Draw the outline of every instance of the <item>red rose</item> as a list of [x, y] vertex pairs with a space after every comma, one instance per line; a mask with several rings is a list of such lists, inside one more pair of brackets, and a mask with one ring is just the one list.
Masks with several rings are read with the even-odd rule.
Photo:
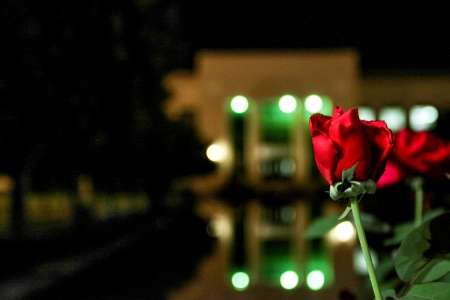
[[405, 176], [422, 175], [437, 179], [444, 179], [446, 173], [450, 173], [450, 143], [436, 136], [431, 131], [424, 131], [416, 132], [409, 129], [402, 129], [397, 133], [395, 138], [396, 142], [391, 159], [392, 163], [403, 172]]
[[376, 181], [384, 171], [388, 158], [393, 147], [393, 134], [384, 121], [370, 121], [360, 120], [357, 108], [351, 109], [344, 113], [342, 107], [335, 107], [334, 112], [332, 117], [317, 114], [311, 115], [309, 123], [315, 159], [319, 170], [330, 185], [341, 181], [343, 171], [351, 168], [357, 164], [354, 174], [353, 181], [366, 181], [370, 179]]
[[377, 182], [377, 188], [383, 188], [397, 183], [403, 180], [405, 176], [405, 175], [404, 171], [395, 164], [392, 161], [392, 154], [386, 165], [385, 171], [381, 176]]

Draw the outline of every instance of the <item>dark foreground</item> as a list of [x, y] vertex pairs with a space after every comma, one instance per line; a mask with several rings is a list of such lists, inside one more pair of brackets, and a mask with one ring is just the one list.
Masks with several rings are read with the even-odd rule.
[[206, 222], [191, 212], [177, 210], [166, 212], [151, 216], [137, 216], [123, 220], [115, 220], [107, 223], [91, 225], [84, 228], [78, 228], [72, 232], [43, 239], [21, 239], [1, 241], [0, 300], [75, 299], [137, 299], [167, 299], [167, 295], [191, 277], [199, 260], [211, 251], [213, 242], [206, 234]]

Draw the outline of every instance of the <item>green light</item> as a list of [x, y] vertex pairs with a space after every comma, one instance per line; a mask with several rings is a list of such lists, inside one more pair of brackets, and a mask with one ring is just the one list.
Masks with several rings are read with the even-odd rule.
[[318, 270], [313, 270], [315, 271], [310, 272], [307, 277], [307, 284], [310, 289], [316, 291], [321, 289], [324, 285], [325, 281], [325, 277], [322, 271]]
[[307, 97], [305, 101], [305, 106], [308, 111], [312, 113], [314, 113], [318, 112], [322, 109], [323, 105], [323, 100], [317, 95], [311, 95]]
[[294, 288], [298, 285], [299, 279], [298, 275], [293, 271], [286, 271], [281, 275], [280, 280], [281, 285], [284, 289], [288, 289], [289, 290]]
[[248, 100], [244, 96], [238, 95], [239, 96], [235, 96], [231, 101], [231, 108], [235, 113], [239, 113], [240, 114], [246, 112], [249, 106]]
[[249, 276], [244, 272], [235, 272], [237, 273], [233, 274], [231, 281], [234, 288], [239, 291], [244, 290], [248, 287], [250, 280]]
[[290, 113], [294, 111], [295, 110], [297, 106], [297, 102], [295, 98], [293, 96], [289, 95], [285, 95], [281, 97], [279, 101], [279, 106], [280, 110], [286, 113]]

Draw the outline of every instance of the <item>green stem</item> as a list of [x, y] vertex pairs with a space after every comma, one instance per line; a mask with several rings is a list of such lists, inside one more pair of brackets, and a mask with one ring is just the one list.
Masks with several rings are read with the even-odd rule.
[[412, 186], [415, 192], [415, 209], [414, 222], [414, 226], [417, 227], [421, 225], [422, 224], [423, 206], [423, 195], [422, 178], [419, 177], [414, 179]]
[[382, 300], [382, 296], [377, 280], [376, 276], [375, 271], [370, 253], [361, 219], [359, 210], [358, 205], [358, 201], [356, 197], [350, 197], [350, 202], [354, 218], [356, 228], [361, 247], [366, 263], [369, 275], [370, 280], [375, 297], [376, 300]]

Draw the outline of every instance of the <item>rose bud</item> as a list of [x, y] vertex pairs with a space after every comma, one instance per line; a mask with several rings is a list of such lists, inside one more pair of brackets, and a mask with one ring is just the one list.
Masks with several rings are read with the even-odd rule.
[[386, 163], [394, 145], [394, 135], [383, 120], [371, 121], [360, 120], [357, 108], [351, 109], [344, 113], [342, 107], [335, 107], [332, 117], [314, 113], [310, 118], [309, 126], [312, 137], [312, 141], [315, 160], [319, 170], [330, 185], [330, 196], [335, 200], [367, 193], [374, 193], [376, 189], [376, 182], [385, 170]]

